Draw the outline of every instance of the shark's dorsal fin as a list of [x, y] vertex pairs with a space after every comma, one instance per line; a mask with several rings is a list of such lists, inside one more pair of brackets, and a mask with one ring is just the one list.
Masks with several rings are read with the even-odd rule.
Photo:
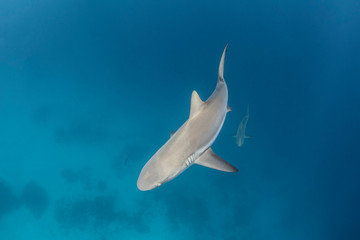
[[200, 109], [204, 102], [201, 99], [197, 92], [194, 90], [192, 93], [191, 101], [190, 118]]
[[211, 148], [208, 148], [204, 153], [200, 155], [198, 159], [196, 159], [195, 163], [200, 165], [218, 170], [228, 172], [235, 172], [239, 171], [232, 165], [214, 153]]

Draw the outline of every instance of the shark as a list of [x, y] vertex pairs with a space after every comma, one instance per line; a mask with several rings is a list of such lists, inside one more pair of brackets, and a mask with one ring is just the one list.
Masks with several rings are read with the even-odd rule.
[[214, 153], [211, 147], [218, 135], [224, 123], [227, 113], [232, 110], [228, 105], [228, 89], [224, 77], [224, 66], [225, 56], [228, 45], [226, 45], [221, 58], [218, 73], [218, 78], [216, 88], [207, 100], [203, 101], [195, 90], [192, 92], [190, 112], [189, 118], [185, 122], [176, 132], [172, 132], [170, 137], [166, 143], [156, 152], [144, 166], [141, 171], [137, 183], [138, 189], [142, 191], [152, 190], [175, 178], [191, 166], [195, 164], [226, 172], [238, 172], [237, 168], [232, 165]]
[[238, 127], [237, 132], [235, 136], [232, 136], [236, 138], [236, 144], [240, 147], [244, 144], [244, 140], [247, 138], [250, 138], [250, 136], [246, 136], [245, 132], [249, 117], [249, 106], [248, 104], [246, 114], [243, 118]]

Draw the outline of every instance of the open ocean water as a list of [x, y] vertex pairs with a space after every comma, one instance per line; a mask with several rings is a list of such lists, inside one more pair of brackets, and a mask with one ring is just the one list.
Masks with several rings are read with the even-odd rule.
[[[0, 5], [0, 240], [40, 240], [189, 239], [306, 240], [360, 239], [360, 2], [356, 0], [315, 0], [193, 1], [137, 0], [107, 1], [71, 0], [1, 0]], [[143, 166], [189, 116], [191, 91], [196, 90], [205, 101], [215, 89], [220, 58], [226, 43], [229, 43], [225, 64], [225, 77], [229, 90], [229, 104], [233, 111], [228, 113], [223, 127], [212, 148], [216, 153], [239, 169], [238, 173], [225, 173], [194, 165], [175, 179], [154, 190], [141, 192], [135, 184]], [[252, 138], [245, 140], [243, 147], [238, 147], [233, 137], [248, 105], [250, 114], [246, 131]]]

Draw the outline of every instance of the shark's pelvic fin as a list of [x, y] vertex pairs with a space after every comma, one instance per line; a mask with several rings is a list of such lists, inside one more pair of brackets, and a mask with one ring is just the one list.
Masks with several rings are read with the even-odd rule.
[[203, 154], [202, 153], [198, 159], [196, 159], [195, 163], [200, 165], [218, 170], [228, 172], [236, 172], [239, 170], [237, 169], [229, 163], [225, 161], [225, 160], [218, 156], [213, 152], [211, 148], [208, 148]]
[[201, 99], [197, 92], [194, 90], [192, 93], [191, 101], [190, 118], [195, 114], [196, 114], [203, 104], [204, 103]]
[[231, 108], [228, 104], [227, 106], [227, 112], [233, 111], [232, 110]]
[[218, 82], [220, 82], [224, 81], [224, 67], [225, 55], [227, 50], [228, 44], [227, 44], [223, 52], [220, 63], [219, 68], [218, 78]]

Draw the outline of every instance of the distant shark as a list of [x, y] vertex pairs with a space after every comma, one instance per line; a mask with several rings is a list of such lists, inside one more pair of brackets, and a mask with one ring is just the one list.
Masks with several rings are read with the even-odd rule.
[[240, 147], [244, 144], [244, 140], [247, 138], [250, 138], [250, 136], [246, 136], [245, 132], [249, 117], [249, 104], [247, 107], [247, 112], [245, 116], [243, 118], [238, 127], [237, 133], [234, 137], [236, 138], [236, 144]]
[[224, 72], [224, 62], [227, 45], [224, 50], [220, 61], [217, 85], [211, 96], [204, 102], [200, 98], [196, 91], [192, 91], [191, 102], [191, 106], [190, 115], [187, 121], [175, 132], [171, 134], [170, 138], [152, 157], [145, 165], [141, 171], [137, 182], [137, 186], [140, 190], [144, 191], [153, 189], [173, 179], [195, 163], [207, 167], [227, 172], [238, 172], [236, 168], [215, 154], [210, 147], [213, 143], [218, 135], [223, 125], [227, 112], [232, 110], [228, 106], [228, 91], [226, 83], [223, 76]]

